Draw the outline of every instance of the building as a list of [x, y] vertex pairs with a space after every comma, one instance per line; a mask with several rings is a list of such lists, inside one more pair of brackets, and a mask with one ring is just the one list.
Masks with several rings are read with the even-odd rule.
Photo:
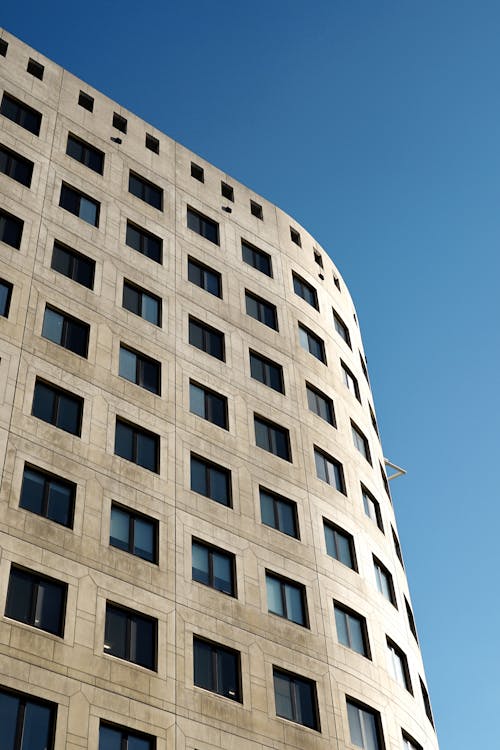
[[290, 216], [8, 34], [0, 32], [0, 463], [2, 470], [0, 497], [0, 724], [6, 748], [209, 750], [365, 749], [370, 750], [436, 750], [437, 743], [358, 324], [348, 289], [325, 251]]

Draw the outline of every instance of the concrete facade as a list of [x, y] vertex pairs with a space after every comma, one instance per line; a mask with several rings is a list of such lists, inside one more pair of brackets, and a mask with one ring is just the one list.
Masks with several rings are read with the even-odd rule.
[[[0, 240], [0, 278], [12, 287], [10, 304], [0, 323], [0, 689], [52, 703], [55, 709], [53, 748], [99, 748], [99, 727], [109, 724], [154, 737], [157, 750], [224, 750], [352, 749], [361, 746], [350, 725], [346, 700], [376, 720], [379, 750], [434, 750], [439, 747], [420, 686], [426, 682], [419, 646], [408, 619], [410, 599], [405, 572], [395, 547], [396, 521], [386, 482], [361, 338], [352, 300], [337, 268], [311, 235], [282, 211], [5, 32], [0, 32], [4, 44], [0, 58], [0, 96], [7, 94], [42, 114], [39, 136], [0, 113], [0, 145], [34, 163], [30, 188], [0, 172], [0, 209], [23, 222], [19, 248]], [[67, 587], [62, 636], [4, 614], [13, 566], [63, 582]], [[155, 670], [105, 652], [106, 603], [152, 618], [158, 628]], [[27, 466], [75, 484], [74, 519], [67, 526], [19, 506]], [[236, 651], [240, 665], [240, 701], [194, 684], [193, 637]], [[148, 517], [158, 525], [157, 564], [109, 544], [111, 503]], [[43, 380], [84, 400], [79, 437], [32, 415], [35, 383]], [[307, 680], [317, 698], [317, 728], [277, 715], [273, 674], [275, 670]], [[192, 538], [234, 555], [235, 596], [192, 580]], [[158, 472], [115, 455], [116, 417], [159, 436]], [[46, 305], [89, 325], [88, 354], [83, 357], [41, 335]], [[231, 503], [228, 507], [192, 489], [191, 455], [230, 470]], [[271, 573], [300, 587], [306, 620], [304, 626], [269, 611], [265, 577]], [[161, 364], [161, 393], [157, 395], [119, 375], [120, 345]], [[297, 539], [262, 522], [259, 488], [289, 499], [296, 507]], [[96, 262], [92, 290], [52, 268], [54, 240]], [[190, 381], [227, 398], [227, 430], [190, 410]], [[339, 642], [333, 602], [366, 620], [367, 656]], [[162, 300], [162, 325], [156, 325], [122, 306], [124, 280]], [[289, 461], [256, 445], [255, 414], [288, 431]], [[100, 203], [98, 228], [59, 205], [62, 183]], [[224, 334], [224, 361], [189, 344], [189, 317]], [[353, 537], [356, 570], [326, 552], [325, 521]], [[158, 263], [126, 244], [127, 221], [162, 239], [162, 261]], [[250, 351], [282, 366], [283, 394], [250, 375]], [[104, 153], [103, 175], [67, 154], [68, 133]], [[222, 296], [218, 297], [188, 279], [188, 257], [221, 274]], [[162, 189], [162, 210], [128, 192], [130, 171]], [[344, 487], [340, 490], [319, 478], [314, 449], [342, 464]], [[247, 292], [275, 306], [278, 331], [246, 313]], [[218, 245], [187, 226], [187, 207], [218, 224]], [[242, 261], [242, 240], [271, 257], [272, 277]], [[309, 408], [307, 384], [334, 407], [335, 426]], [[387, 638], [407, 661], [407, 687], [392, 676]], [[299, 326], [323, 340], [325, 363], [301, 346]], [[374, 557], [392, 577], [394, 604], [377, 589]], [[293, 274], [315, 290], [318, 309], [296, 293]], [[369, 447], [368, 460], [353, 443], [353, 423]], [[95, 100], [92, 113], [78, 104], [81, 91]], [[30, 59], [44, 67], [42, 80], [26, 70]], [[127, 120], [126, 134], [112, 126], [115, 113]], [[362, 485], [371, 495], [372, 518], [364, 509]], [[349, 343], [340, 335], [333, 310], [349, 331]], [[358, 383], [359, 397], [346, 383], [346, 368]], [[221, 195], [221, 182], [234, 189], [234, 201]], [[158, 140], [158, 154], [145, 146], [146, 135]], [[203, 170], [203, 183], [192, 174], [192, 163]], [[262, 209], [262, 219], [251, 213], [252, 202]], [[366, 750], [376, 748], [363, 729]]]

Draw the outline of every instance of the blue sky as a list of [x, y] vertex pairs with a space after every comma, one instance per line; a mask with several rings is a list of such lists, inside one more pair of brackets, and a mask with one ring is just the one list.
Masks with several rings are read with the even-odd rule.
[[357, 305], [386, 455], [409, 471], [392, 486], [441, 750], [493, 747], [491, 723], [497, 717], [500, 693], [495, 645], [500, 627], [497, 599], [500, 519], [499, 483], [494, 474], [498, 451], [497, 422], [499, 416], [500, 140], [500, 4], [495, 0], [285, 0], [160, 2], [140, 3], [89, 0], [69, 13], [67, 0], [44, 4], [30, 0], [4, 6], [0, 22], [5, 28], [283, 208], [305, 226], [330, 253], [345, 277]]

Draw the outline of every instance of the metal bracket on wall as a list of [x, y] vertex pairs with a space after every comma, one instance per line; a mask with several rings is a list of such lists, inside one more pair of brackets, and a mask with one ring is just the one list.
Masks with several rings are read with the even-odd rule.
[[406, 474], [406, 470], [405, 470], [384, 457], [384, 462], [386, 467], [388, 466], [395, 470], [395, 473], [387, 476], [388, 481], [390, 481]]

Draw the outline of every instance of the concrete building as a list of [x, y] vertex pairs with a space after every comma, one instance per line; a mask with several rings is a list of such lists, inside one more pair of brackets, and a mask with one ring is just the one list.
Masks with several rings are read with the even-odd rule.
[[281, 210], [5, 32], [0, 32], [0, 659], [0, 731], [4, 748], [117, 748], [171, 750], [353, 750], [436, 750], [437, 743], [354, 303], [337, 268], [311, 235]]

